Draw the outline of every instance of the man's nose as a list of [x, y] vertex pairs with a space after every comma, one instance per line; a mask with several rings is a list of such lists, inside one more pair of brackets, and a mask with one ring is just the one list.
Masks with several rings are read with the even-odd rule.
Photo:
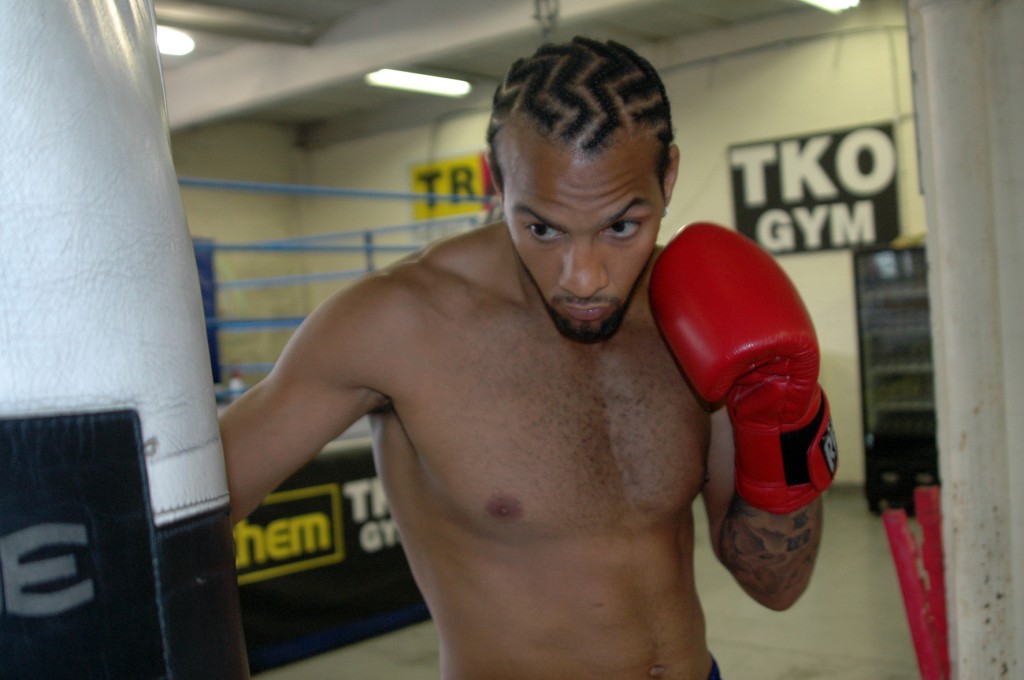
[[590, 244], [574, 244], [565, 256], [559, 284], [561, 288], [575, 297], [582, 299], [592, 297], [608, 285], [608, 278], [604, 260], [600, 252]]

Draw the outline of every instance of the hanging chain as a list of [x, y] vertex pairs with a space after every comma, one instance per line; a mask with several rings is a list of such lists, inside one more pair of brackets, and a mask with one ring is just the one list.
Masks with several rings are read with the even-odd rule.
[[533, 17], [540, 25], [542, 42], [548, 42], [551, 38], [556, 26], [559, 15], [560, 7], [560, 0], [534, 0], [535, 10]]

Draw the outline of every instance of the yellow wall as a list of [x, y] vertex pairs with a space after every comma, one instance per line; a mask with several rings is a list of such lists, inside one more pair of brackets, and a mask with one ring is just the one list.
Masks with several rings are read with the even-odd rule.
[[[172, 150], [177, 176], [265, 182], [294, 182], [303, 158], [293, 144], [294, 133], [286, 127], [249, 123], [232, 123], [172, 135]], [[212, 238], [218, 243], [243, 243], [292, 237], [299, 234], [299, 199], [290, 196], [228, 192], [183, 187], [182, 194], [191, 233], [197, 237]], [[310, 309], [309, 292], [301, 287], [282, 288], [243, 288], [218, 294], [218, 316], [237, 318], [294, 316]], [[304, 270], [300, 260], [274, 254], [218, 253], [214, 259], [217, 281], [260, 278], [298, 273]], [[288, 331], [257, 333], [219, 333], [220, 358], [223, 363], [269, 361], [278, 355], [290, 335]], [[244, 374], [249, 383], [258, 378], [258, 374]]]

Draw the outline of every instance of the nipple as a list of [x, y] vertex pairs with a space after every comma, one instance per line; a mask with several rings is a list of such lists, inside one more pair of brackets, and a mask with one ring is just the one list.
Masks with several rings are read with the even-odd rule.
[[521, 503], [517, 498], [503, 494], [499, 494], [491, 498], [487, 505], [487, 510], [488, 514], [497, 519], [504, 520], [515, 520], [519, 519], [523, 512]]
[[655, 665], [650, 668], [649, 672], [649, 676], [653, 678], [658, 678], [664, 676], [667, 670], [665, 666], [661, 665]]

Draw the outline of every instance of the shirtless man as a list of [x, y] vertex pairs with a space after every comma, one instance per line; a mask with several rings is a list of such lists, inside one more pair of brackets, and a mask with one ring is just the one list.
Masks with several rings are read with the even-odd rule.
[[772, 608], [785, 609], [804, 591], [812, 570], [821, 532], [820, 498], [783, 515], [756, 509], [735, 494], [733, 438], [728, 409], [711, 410], [694, 392], [657, 327], [647, 295], [661, 219], [672, 192], [679, 164], [663, 86], [650, 65], [622, 46], [578, 40], [515, 63], [496, 95], [489, 136], [492, 170], [506, 219], [443, 242], [334, 294], [297, 331], [272, 373], [224, 412], [221, 424], [236, 522], [255, 508], [266, 494], [361, 416], [371, 415], [375, 459], [409, 562], [440, 634], [441, 675], [447, 680], [535, 680], [664, 678], [698, 680], [715, 677], [694, 580], [692, 502], [702, 493], [716, 555], [754, 598]]

